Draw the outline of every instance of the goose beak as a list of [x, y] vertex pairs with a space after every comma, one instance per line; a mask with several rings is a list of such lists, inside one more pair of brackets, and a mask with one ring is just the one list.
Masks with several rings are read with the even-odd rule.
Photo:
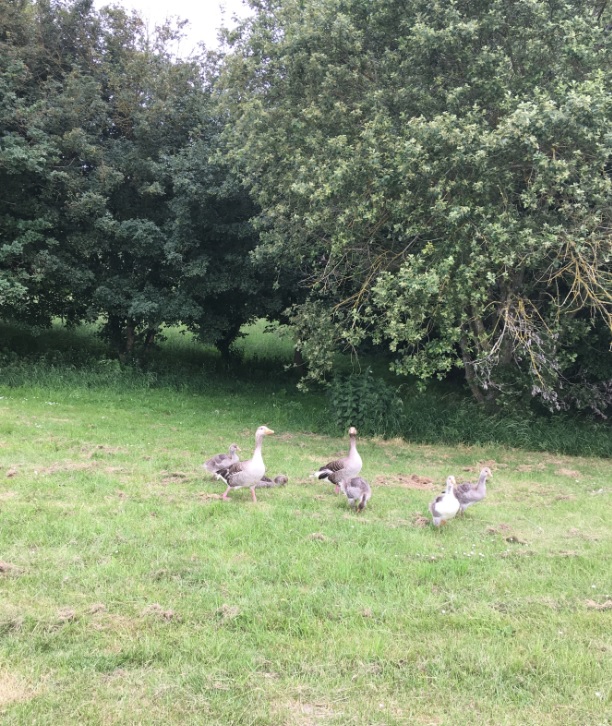
[[273, 434], [276, 433], [272, 430], [266, 427], [262, 427], [264, 428], [264, 434], [267, 435]]

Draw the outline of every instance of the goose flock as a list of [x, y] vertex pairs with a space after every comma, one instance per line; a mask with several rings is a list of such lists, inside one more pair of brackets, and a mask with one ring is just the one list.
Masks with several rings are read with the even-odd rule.
[[[230, 445], [228, 453], [217, 454], [206, 461], [202, 466], [217, 479], [222, 481], [228, 486], [221, 499], [228, 500], [230, 491], [234, 489], [247, 488], [251, 489], [252, 501], [257, 502], [255, 489], [262, 488], [284, 487], [288, 481], [287, 476], [281, 474], [272, 479], [265, 476], [266, 469], [262, 453], [263, 440], [268, 435], [275, 433], [264, 424], [255, 431], [255, 448], [251, 458], [241, 462], [238, 456], [241, 447], [234, 443]], [[359, 512], [363, 511], [372, 496], [372, 489], [368, 482], [359, 475], [363, 465], [362, 459], [357, 449], [357, 431], [355, 427], [350, 427], [348, 432], [349, 436], [349, 451], [346, 456], [333, 460], [322, 466], [310, 476], [319, 480], [334, 484], [336, 493], [342, 492], [346, 497], [349, 505]], [[486, 480], [493, 475], [487, 466], [481, 470], [478, 482], [464, 482], [457, 484], [455, 477], [451, 475], [447, 477], [445, 490], [430, 503], [429, 508], [434, 526], [439, 527], [458, 515], [462, 515], [468, 507], [483, 500], [486, 495]]]

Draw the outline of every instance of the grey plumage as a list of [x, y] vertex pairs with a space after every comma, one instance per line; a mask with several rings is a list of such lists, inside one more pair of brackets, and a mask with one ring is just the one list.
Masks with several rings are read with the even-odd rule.
[[263, 488], [284, 487], [288, 482], [288, 477], [284, 475], [278, 475], [272, 480], [265, 476], [254, 486], [257, 488]]
[[371, 488], [367, 481], [360, 477], [354, 477], [349, 480], [343, 480], [340, 484], [341, 490], [346, 496], [351, 507], [357, 507], [357, 511], [362, 511], [371, 497], [372, 493]]
[[493, 476], [491, 471], [488, 467], [484, 467], [480, 473], [479, 479], [477, 483], [469, 482], [464, 482], [454, 487], [455, 494], [460, 504], [460, 512], [463, 513], [467, 507], [484, 499], [486, 495], [486, 479]]
[[357, 476], [360, 472], [362, 467], [362, 460], [357, 450], [356, 440], [357, 438], [357, 429], [350, 426], [349, 431], [350, 446], [348, 455], [339, 459], [333, 460], [321, 467], [312, 475], [320, 480], [325, 480], [334, 484], [336, 493], [338, 492], [342, 481], [350, 479]]
[[253, 501], [257, 501], [255, 493], [255, 489], [264, 476], [265, 472], [265, 466], [262, 455], [262, 449], [263, 439], [266, 435], [273, 434], [274, 431], [265, 426], [260, 426], [257, 430], [255, 435], [256, 445], [251, 459], [244, 461], [239, 461], [226, 468], [219, 469], [215, 474], [216, 478], [223, 480], [227, 485], [227, 489], [221, 498], [228, 500], [228, 494], [231, 489], [250, 488]]
[[214, 456], [205, 462], [203, 466], [206, 470], [215, 475], [220, 469], [228, 468], [240, 460], [236, 451], [241, 451], [240, 447], [236, 444], [232, 443], [229, 448], [229, 454], [222, 453]]

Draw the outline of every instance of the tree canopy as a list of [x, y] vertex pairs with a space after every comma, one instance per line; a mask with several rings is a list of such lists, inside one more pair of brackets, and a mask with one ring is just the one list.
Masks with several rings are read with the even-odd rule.
[[56, 315], [71, 323], [102, 319], [106, 335], [124, 356], [151, 342], [162, 325], [183, 324], [225, 351], [244, 322], [282, 306], [280, 294], [269, 294], [258, 304], [257, 293], [274, 283], [263, 273], [256, 277], [249, 253], [258, 239], [249, 221], [255, 209], [246, 192], [234, 181], [224, 164], [218, 135], [223, 126], [210, 97], [215, 75], [204, 56], [188, 60], [176, 59], [169, 50], [181, 29], [168, 24], [149, 36], [141, 19], [114, 7], [95, 12], [90, 0], [67, 2], [0, 0], [0, 189], [0, 316], [45, 325]]
[[375, 351], [389, 360], [393, 371], [425, 380], [463, 374], [474, 397], [481, 402], [539, 401], [552, 410], [575, 406], [603, 413], [612, 403], [612, 182], [611, 15], [607, 0], [457, 0], [451, 3], [395, 0], [249, 0], [254, 13], [230, 33], [224, 51], [180, 60], [170, 50], [182, 26], [169, 24], [148, 35], [139, 16], [111, 7], [95, 12], [91, 0], [0, 0], [0, 316], [45, 325], [58, 316], [71, 323], [102, 319], [105, 333], [123, 356], [151, 343], [164, 325], [182, 324], [226, 353], [243, 323], [259, 315], [293, 321], [311, 379], [322, 380], [332, 369], [336, 350]]
[[[263, 242], [257, 254], [280, 259], [280, 265], [300, 267], [309, 298], [294, 311], [314, 378], [331, 369], [333, 349], [373, 343], [391, 351], [394, 370], [426, 379], [461, 367], [475, 397], [481, 401], [533, 394], [551, 408], [587, 404], [600, 409], [611, 402], [609, 350], [612, 328], [610, 129], [610, 12], [606, 2], [559, 0], [432, 3], [421, 0], [274, 0], [251, 3], [258, 13], [233, 36], [224, 71], [223, 100], [233, 119], [228, 129], [233, 161], [262, 211], [257, 220]], [[324, 343], [317, 333], [326, 328]]]

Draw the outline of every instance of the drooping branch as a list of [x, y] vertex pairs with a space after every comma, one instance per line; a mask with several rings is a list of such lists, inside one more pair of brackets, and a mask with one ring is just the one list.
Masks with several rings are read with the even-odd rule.
[[599, 248], [594, 244], [583, 245], [581, 249], [573, 240], [568, 240], [565, 245], [559, 258], [563, 262], [558, 268], [554, 269], [549, 268], [548, 281], [550, 285], [563, 281], [570, 287], [564, 299], [558, 301], [559, 311], [573, 313], [586, 308], [600, 315], [612, 333], [612, 273], [606, 270], [599, 260]]

